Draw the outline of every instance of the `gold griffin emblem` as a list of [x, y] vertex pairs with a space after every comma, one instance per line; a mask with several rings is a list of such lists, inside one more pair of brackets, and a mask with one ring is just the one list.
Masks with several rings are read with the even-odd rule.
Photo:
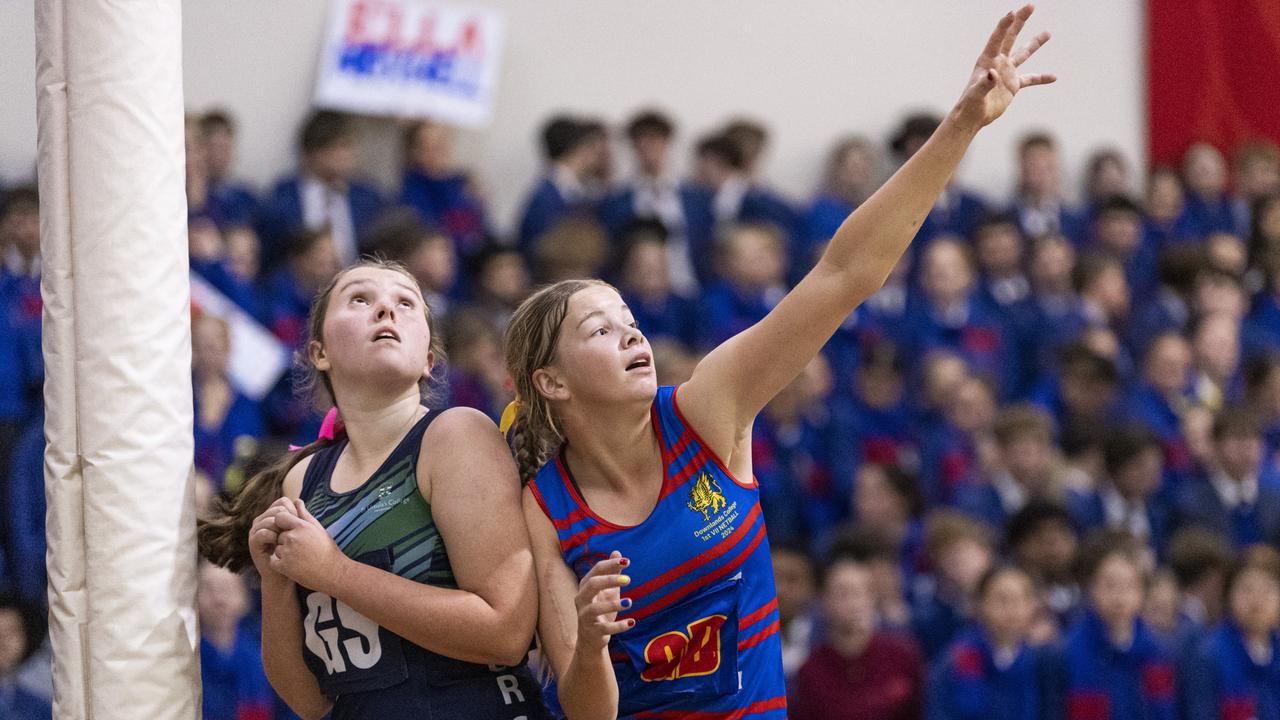
[[696, 512], [701, 512], [705, 521], [709, 521], [712, 515], [719, 512], [726, 504], [721, 488], [713, 477], [704, 471], [698, 478], [690, 492], [687, 507]]

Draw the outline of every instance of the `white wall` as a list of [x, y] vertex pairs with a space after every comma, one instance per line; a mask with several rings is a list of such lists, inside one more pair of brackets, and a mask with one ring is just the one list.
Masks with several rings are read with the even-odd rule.
[[[510, 226], [524, 192], [538, 170], [535, 136], [543, 119], [556, 109], [589, 112], [620, 123], [640, 105], [659, 104], [679, 119], [684, 144], [738, 112], [764, 120], [775, 132], [766, 174], [786, 192], [803, 197], [813, 188], [829, 143], [842, 133], [861, 132], [881, 141], [907, 109], [946, 109], [954, 101], [993, 24], [1017, 0], [807, 0], [785, 3], [774, 0], [649, 0], [644, 3], [592, 0], [474, 0], [504, 10], [507, 20], [507, 40], [492, 127], [459, 135], [459, 160], [476, 168], [491, 196], [495, 217], [502, 229]], [[960, 173], [964, 180], [993, 197], [1007, 193], [1015, 138], [1028, 129], [1045, 127], [1060, 137], [1073, 190], [1086, 154], [1101, 144], [1117, 146], [1136, 163], [1145, 162], [1144, 19], [1142, 0], [1042, 0], [1029, 29], [1052, 29], [1056, 38], [1027, 66], [1030, 71], [1054, 71], [1059, 84], [1026, 92], [1006, 117], [979, 137]], [[184, 4], [186, 96], [193, 111], [221, 104], [238, 115], [242, 123], [241, 172], [262, 185], [290, 167], [296, 124], [307, 108], [324, 16], [322, 0], [190, 0]], [[0, 179], [29, 177], [35, 159], [33, 0], [0, 0]], [[383, 120], [361, 125], [373, 173], [387, 182], [393, 178], [394, 133]]]

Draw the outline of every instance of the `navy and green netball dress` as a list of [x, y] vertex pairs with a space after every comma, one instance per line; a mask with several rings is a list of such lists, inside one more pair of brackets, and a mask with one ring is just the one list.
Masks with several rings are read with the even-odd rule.
[[[401, 718], [533, 720], [546, 717], [538, 687], [525, 665], [512, 668], [480, 665], [449, 658], [425, 649], [381, 627], [333, 597], [298, 586], [304, 629], [304, 658], [326, 696], [334, 701], [331, 719]], [[445, 588], [457, 588], [446, 549], [433, 521], [431, 508], [418, 489], [416, 469], [422, 437], [437, 413], [431, 411], [414, 426], [376, 472], [358, 488], [344, 493], [332, 492], [330, 481], [335, 465], [346, 445], [345, 440], [317, 452], [306, 471], [301, 498], [347, 556], [417, 582]]]
[[579, 579], [615, 549], [632, 561], [627, 570], [632, 582], [622, 592], [634, 605], [618, 617], [635, 619], [635, 626], [613, 637], [608, 648], [619, 686], [619, 718], [732, 718], [775, 720], [786, 716], [786, 691], [781, 659], [777, 598], [757, 485], [739, 483], [687, 424], [677, 408], [675, 387], [662, 387], [652, 405], [651, 416], [662, 450], [664, 473], [661, 495], [650, 516], [638, 525], [625, 527], [601, 519], [585, 504], [561, 457], [546, 464], [531, 483], [532, 493], [557, 530], [563, 558]]

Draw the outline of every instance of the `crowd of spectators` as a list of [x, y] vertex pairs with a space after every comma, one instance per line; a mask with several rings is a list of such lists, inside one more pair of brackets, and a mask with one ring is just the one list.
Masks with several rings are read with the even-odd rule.
[[[1070, 719], [1280, 720], [1280, 148], [1261, 140], [1235, 149], [1230, 161], [1210, 144], [1193, 145], [1181, 167], [1138, 168], [1109, 148], [1090, 156], [1080, 197], [1063, 189], [1060, 151], [1052, 134], [1035, 132], [1020, 139], [1009, 198], [950, 183], [884, 287], [852, 314], [817, 359], [757, 418], [752, 455], [773, 552], [793, 718]], [[350, 117], [327, 111], [312, 112], [298, 132], [296, 170], [265, 191], [244, 183], [235, 174], [236, 123], [227, 113], [209, 112], [187, 122], [190, 269], [293, 352], [304, 342], [310, 300], [340, 267], [367, 253], [399, 260], [416, 276], [446, 338], [448, 361], [435, 386], [440, 402], [477, 407], [497, 419], [512, 395], [503, 362], [502, 333], [512, 309], [539, 284], [572, 277], [602, 277], [617, 285], [651, 344], [662, 384], [687, 379], [701, 353], [761, 319], [815, 262], [846, 216], [928, 140], [939, 118], [913, 114], [883, 143], [855, 135], [835, 142], [813, 197], [801, 200], [776, 191], [763, 171], [770, 133], [760, 123], [738, 118], [696, 140], [689, 178], [674, 174], [675, 121], [660, 111], [644, 110], [617, 129], [588, 116], [558, 115], [544, 123], [540, 150], [545, 163], [508, 235], [498, 235], [476, 178], [454, 162], [449, 127], [427, 121], [404, 127], [402, 180], [393, 190], [367, 182]], [[0, 715], [37, 718], [49, 694], [39, 619], [45, 602], [39, 197], [33, 186], [16, 184], [0, 195]], [[297, 394], [292, 371], [260, 398], [245, 393], [230, 371], [232, 332], [226, 319], [195, 309], [192, 323], [195, 471], [203, 499], [234, 488], [265, 459], [316, 436], [323, 410]], [[252, 587], [231, 574], [204, 567], [200, 592], [206, 718], [286, 717], [261, 678]], [[624, 147], [635, 174], [617, 178], [614, 154]]]

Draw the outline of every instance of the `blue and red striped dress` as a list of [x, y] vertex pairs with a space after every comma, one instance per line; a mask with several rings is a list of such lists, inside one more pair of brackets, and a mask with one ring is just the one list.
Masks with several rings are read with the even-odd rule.
[[584, 502], [560, 456], [541, 468], [530, 485], [533, 495], [556, 528], [564, 560], [579, 578], [616, 549], [632, 561], [627, 571], [632, 581], [622, 592], [634, 605], [618, 617], [635, 619], [635, 626], [612, 638], [609, 647], [619, 691], [619, 718], [674, 718], [775, 720], [786, 716], [786, 691], [781, 658], [777, 597], [757, 484], [737, 481], [680, 414], [674, 387], [661, 387], [651, 409], [652, 422], [662, 450], [664, 473], [660, 499], [648, 518], [636, 526], [620, 526], [597, 516]]

